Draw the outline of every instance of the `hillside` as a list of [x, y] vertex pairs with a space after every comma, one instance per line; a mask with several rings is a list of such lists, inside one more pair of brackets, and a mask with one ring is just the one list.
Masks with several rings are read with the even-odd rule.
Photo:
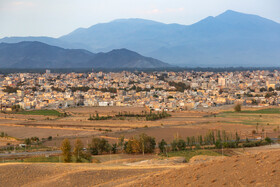
[[165, 24], [148, 20], [134, 19], [126, 19], [118, 20], [107, 23], [95, 25], [86, 29], [81, 28], [67, 35], [61, 37], [60, 40], [76, 43], [82, 43], [90, 47], [90, 50], [95, 52], [104, 51], [108, 51], [115, 48], [126, 48], [164, 61], [173, 64], [179, 64], [183, 66], [190, 66], [194, 67], [199, 66], [216, 66], [220, 67], [239, 66], [278, 66], [280, 56], [279, 52], [280, 48], [280, 24], [264, 18], [254, 15], [245, 14], [229, 10], [215, 17], [209, 17], [199, 22], [189, 26], [174, 24]]
[[53, 46], [48, 45], [40, 42], [21, 42], [12, 44], [4, 43], [0, 43], [0, 67], [3, 68], [106, 68], [160, 68], [171, 67], [167, 64], [155, 59], [142, 56], [140, 54], [124, 49], [116, 50], [106, 53], [101, 53], [95, 54], [85, 50], [77, 49], [64, 49], [59, 47]]
[[210, 159], [204, 156], [200, 156], [193, 158], [191, 163], [187, 164], [175, 164], [130, 166], [124, 162], [123, 165], [116, 161], [111, 163], [97, 164], [86, 164], [38, 163], [14, 163], [0, 164], [0, 186], [91, 186], [188, 186], [244, 186], [278, 186], [280, 174], [279, 171], [280, 164], [279, 155], [279, 150], [267, 151], [261, 150], [256, 153], [249, 153], [242, 155], [214, 159]]
[[117, 68], [121, 67], [126, 68], [160, 68], [173, 67], [168, 64], [152, 58], [142, 56], [139, 54], [135, 52], [125, 49], [120, 49], [116, 50], [113, 50], [107, 53], [97, 53], [91, 61], [93, 66], [99, 68], [107, 67], [110, 68]]
[[258, 67], [279, 66], [280, 52], [280, 24], [262, 17], [255, 15], [245, 14], [229, 10], [215, 17], [210, 16], [192, 25], [167, 24], [143, 19], [121, 19], [106, 23], [102, 23], [94, 25], [88, 28], [80, 28], [70, 33], [59, 38], [35, 37], [31, 37], [3, 38], [0, 42], [6, 42], [10, 43], [28, 40], [40, 41], [52, 45], [56, 45], [64, 48], [81, 49], [85, 49], [95, 53], [102, 52], [107, 52], [116, 49], [125, 48], [139, 53], [143, 55], [152, 57], [171, 64], [192, 67], [237, 67], [241, 66], [246, 67]]

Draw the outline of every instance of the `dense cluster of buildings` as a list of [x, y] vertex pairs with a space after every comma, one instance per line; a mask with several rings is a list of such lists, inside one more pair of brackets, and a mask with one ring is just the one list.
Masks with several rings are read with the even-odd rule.
[[31, 109], [60, 108], [80, 106], [145, 106], [155, 110], [184, 110], [202, 107], [211, 107], [236, 103], [237, 102], [247, 105], [280, 105], [280, 73], [277, 71], [259, 71], [225, 72], [220, 73], [208, 72], [154, 72], [150, 73], [140, 72], [129, 72], [125, 71], [116, 73], [112, 72], [106, 73], [102, 72], [92, 73], [52, 73], [48, 70], [45, 74], [37, 73], [16, 73], [5, 75], [0, 75], [0, 98], [1, 110], [10, 111], [18, 107], [27, 110]]

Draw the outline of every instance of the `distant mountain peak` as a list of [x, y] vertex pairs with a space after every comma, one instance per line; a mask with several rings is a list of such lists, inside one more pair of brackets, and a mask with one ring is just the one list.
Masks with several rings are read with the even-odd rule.
[[164, 24], [156, 21], [144, 19], [138, 18], [127, 18], [125, 19], [117, 19], [110, 22], [113, 23], [126, 23], [141, 24]]
[[232, 17], [237, 17], [237, 18], [241, 16], [257, 16], [255, 15], [242, 13], [237, 11], [232, 10], [228, 10], [224, 12], [215, 17], [216, 18], [223, 17], [227, 18]]
[[114, 49], [107, 53], [132, 53], [139, 54], [136, 52], [125, 48], [122, 48], [118, 49]]

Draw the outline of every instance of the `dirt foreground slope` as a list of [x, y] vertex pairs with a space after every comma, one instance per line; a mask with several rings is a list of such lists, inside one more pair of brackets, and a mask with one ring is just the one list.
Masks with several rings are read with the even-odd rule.
[[190, 164], [186, 167], [170, 171], [164, 171], [159, 174], [154, 174], [142, 179], [138, 182], [127, 184], [127, 186], [133, 185], [134, 186], [261, 186], [259, 187], [268, 186], [280, 186], [280, 151], [279, 150], [275, 151], [271, 151], [263, 152], [255, 154], [250, 154], [238, 156], [229, 157], [225, 158], [197, 164]]
[[195, 162], [185, 164], [158, 166], [139, 166], [115, 165], [83, 164], [53, 164], [49, 163], [31, 164], [16, 163], [14, 164], [0, 164], [0, 186], [58, 186], [276, 186], [280, 186], [280, 149], [275, 150], [263, 150], [255, 153], [249, 152], [243, 155], [213, 159], [205, 159], [206, 161], [200, 158], [196, 159], [191, 159]]

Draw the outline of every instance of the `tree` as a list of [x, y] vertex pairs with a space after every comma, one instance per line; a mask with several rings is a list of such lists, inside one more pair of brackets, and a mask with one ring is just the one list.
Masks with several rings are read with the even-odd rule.
[[274, 142], [273, 141], [271, 138], [267, 137], [266, 136], [265, 141], [270, 144]]
[[155, 143], [155, 138], [149, 136], [143, 133], [144, 134], [141, 134], [137, 137], [136, 138], [134, 137], [130, 138], [124, 145], [124, 149], [126, 153], [131, 153], [129, 154], [136, 153], [143, 153], [141, 154], [148, 153], [153, 153], [155, 148], [156, 142]]
[[241, 112], [241, 104], [236, 104], [234, 108], [234, 111], [237, 112]]
[[240, 137], [236, 131], [235, 138], [236, 147], [238, 147], [238, 143], [240, 142]]
[[125, 152], [130, 154], [137, 153], [140, 151], [140, 146], [139, 148], [140, 144], [139, 146], [139, 141], [138, 141], [133, 137], [131, 138], [126, 142], [125, 141], [124, 148]]
[[121, 152], [123, 153], [124, 147], [124, 135], [121, 135], [119, 138], [118, 146], [122, 147], [121, 148]]
[[158, 143], [158, 147], [159, 147], [161, 153], [162, 153], [166, 152], [166, 148], [167, 144], [163, 138], [161, 141], [161, 142]]
[[180, 139], [174, 139], [172, 143], [171, 144], [172, 150], [175, 151], [180, 151], [185, 149], [186, 148], [186, 144], [184, 140]]
[[138, 138], [140, 146], [140, 150], [143, 154], [146, 153], [153, 153], [155, 148], [156, 142], [155, 143], [155, 138], [152, 137], [147, 135], [144, 133], [143, 133], [139, 135], [139, 140]]
[[89, 147], [91, 154], [95, 155], [102, 154], [104, 152], [109, 152], [111, 147], [107, 140], [106, 141], [103, 137], [102, 139], [98, 138], [93, 138], [91, 144], [89, 144]]
[[269, 92], [273, 92], [275, 90], [271, 87], [269, 87]]
[[112, 144], [112, 146], [111, 150], [113, 154], [116, 154], [117, 152], [117, 143], [113, 143], [115, 144]]
[[81, 158], [83, 158], [83, 148], [84, 146], [81, 140], [80, 139], [76, 139], [74, 147], [74, 149], [73, 153], [76, 159], [76, 162], [81, 162]]
[[95, 120], [99, 120], [100, 118], [98, 113], [96, 113], [96, 115]]
[[69, 140], [68, 139], [64, 139], [61, 146], [62, 153], [63, 157], [63, 161], [66, 162], [71, 162], [71, 145]]
[[26, 138], [24, 141], [24, 142], [26, 145], [30, 145], [31, 143], [31, 139], [30, 138]]
[[39, 142], [39, 138], [37, 137], [31, 137], [31, 141], [34, 142]]

